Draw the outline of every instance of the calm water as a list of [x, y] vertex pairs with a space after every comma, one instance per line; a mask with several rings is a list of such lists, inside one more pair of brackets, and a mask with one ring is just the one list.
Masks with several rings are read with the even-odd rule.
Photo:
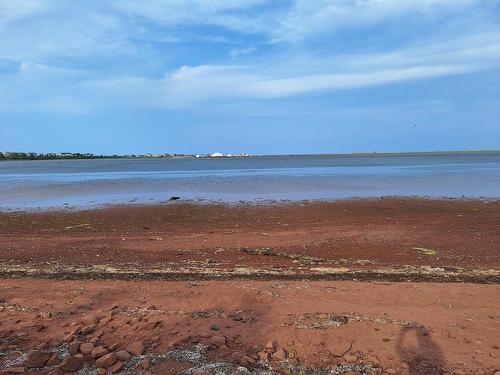
[[321, 199], [335, 199], [357, 197], [375, 197], [391, 195], [407, 196], [454, 197], [500, 197], [500, 153], [481, 153], [400, 155], [284, 156], [218, 159], [135, 159], [27, 161], [0, 161], [0, 210], [74, 207], [80, 208], [117, 203], [150, 203], [166, 201], [173, 195], [186, 199], [234, 202], [242, 200], [251, 201]]

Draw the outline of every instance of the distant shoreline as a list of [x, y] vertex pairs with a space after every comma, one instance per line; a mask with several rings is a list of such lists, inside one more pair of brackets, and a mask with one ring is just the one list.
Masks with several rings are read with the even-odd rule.
[[396, 152], [363, 152], [341, 153], [298, 154], [257, 154], [253, 155], [247, 154], [218, 154], [214, 156], [214, 154], [147, 154], [137, 155], [133, 154], [129, 155], [98, 155], [86, 153], [49, 153], [45, 154], [18, 152], [0, 152], [0, 161], [33, 160], [81, 160], [104, 159], [184, 159], [188, 158], [197, 159], [225, 159], [236, 158], [259, 157], [277, 157], [326, 156], [388, 156], [433, 155], [456, 154], [481, 154], [500, 153], [500, 150], [458, 150], [453, 151], [418, 151]]

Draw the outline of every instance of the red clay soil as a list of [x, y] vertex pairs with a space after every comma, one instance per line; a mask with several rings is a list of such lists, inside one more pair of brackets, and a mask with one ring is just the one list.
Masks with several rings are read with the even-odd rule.
[[[42, 262], [79, 265], [106, 264], [110, 265], [133, 264], [140, 266], [175, 264], [179, 265], [216, 264], [224, 269], [240, 265], [251, 267], [290, 267], [298, 264], [297, 255], [313, 257], [317, 260], [360, 267], [408, 265], [442, 267], [459, 267], [467, 269], [500, 269], [500, 201], [489, 202], [477, 200], [441, 200], [388, 198], [375, 200], [352, 200], [323, 203], [310, 203], [283, 205], [205, 205], [175, 203], [152, 206], [119, 206], [100, 210], [73, 212], [15, 213], [0, 214], [0, 259], [11, 264], [36, 263]], [[244, 253], [244, 248], [268, 248], [293, 256], [273, 256]], [[435, 249], [436, 256], [423, 255], [413, 248]]]
[[[500, 350], [499, 346], [500, 318], [499, 313], [500, 289], [496, 285], [438, 283], [371, 283], [328, 281], [307, 282], [303, 281], [272, 282], [268, 281], [210, 281], [197, 283], [181, 281], [74, 281], [21, 279], [17, 280], [0, 280], [0, 354], [0, 369], [18, 359], [17, 366], [23, 366], [21, 354], [36, 348], [49, 353], [73, 342], [89, 343], [114, 352], [129, 348], [128, 344], [138, 342], [144, 344], [144, 355], [151, 356], [167, 352], [174, 348], [191, 347], [197, 343], [208, 344], [206, 356], [211, 361], [243, 360], [245, 355], [251, 359], [263, 354], [266, 343], [276, 341], [278, 350], [282, 349], [297, 362], [313, 368], [323, 368], [345, 364], [364, 364], [378, 373], [397, 374], [493, 374], [500, 369]], [[174, 374], [193, 365], [186, 362], [169, 360], [149, 367], [152, 374]], [[43, 366], [30, 372], [34, 374], [55, 373], [55, 367]], [[140, 363], [135, 371], [133, 365], [130, 373], [141, 373]]]

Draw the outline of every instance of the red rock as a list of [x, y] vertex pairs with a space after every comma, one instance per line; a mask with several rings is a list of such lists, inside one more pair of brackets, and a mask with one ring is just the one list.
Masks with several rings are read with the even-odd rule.
[[278, 342], [276, 341], [269, 341], [266, 345], [265, 347], [266, 351], [270, 353], [274, 353], [276, 350], [278, 346]]
[[[291, 366], [296, 366], [298, 364], [298, 360], [295, 358], [289, 358], [288, 360], [288, 364], [293, 365]], [[357, 373], [353, 373], [350, 375], [357, 375]]]
[[115, 353], [108, 353], [101, 357], [96, 360], [95, 365], [96, 367], [105, 368], [112, 366], [117, 360], [117, 357]]
[[241, 365], [245, 366], [250, 363], [248, 363], [245, 358], [246, 356], [244, 353], [240, 352], [234, 352], [232, 355], [232, 359]]
[[68, 372], [75, 372], [79, 370], [83, 365], [84, 361], [83, 360], [83, 356], [79, 355], [69, 355], [71, 356], [66, 357], [60, 365], [59, 364], [59, 369]]
[[72, 333], [70, 333], [65, 336], [64, 335], [63, 342], [70, 342], [74, 340], [74, 334]]
[[256, 361], [260, 360], [259, 359], [259, 356], [255, 353], [251, 353], [253, 354], [247, 354], [248, 356], [252, 358]]
[[125, 349], [129, 352], [135, 355], [141, 355], [144, 351], [144, 344], [140, 341], [135, 341], [137, 342], [133, 342], [128, 345], [127, 345]]
[[104, 334], [104, 330], [103, 329], [99, 329], [94, 332], [94, 337], [100, 337]]
[[116, 352], [117, 358], [121, 361], [125, 361], [125, 362], [130, 360], [131, 356], [128, 351], [124, 350], [119, 350], [121, 351]]
[[251, 357], [247, 355], [246, 354], [243, 358], [246, 362], [252, 365], [254, 365], [256, 362], [256, 360]]
[[80, 341], [74, 341], [70, 343], [68, 347], [69, 353], [73, 355], [77, 354], [81, 343]]
[[212, 337], [210, 341], [212, 345], [213, 345], [216, 347], [220, 347], [226, 343], [226, 338], [223, 336], [218, 335], [213, 337]]
[[61, 361], [57, 353], [54, 353], [47, 363], [46, 362], [46, 366], [51, 367], [58, 365]]
[[59, 338], [54, 338], [51, 343], [52, 347], [55, 348], [59, 347], [62, 344], [63, 340], [62, 342], [62, 337], [57, 337]]
[[80, 343], [79, 349], [82, 354], [90, 354], [94, 348], [94, 345], [91, 343], [82, 343], [81, 345]]
[[27, 356], [26, 365], [29, 368], [34, 368], [43, 367], [48, 361], [52, 356], [52, 354], [50, 353], [44, 352], [37, 350], [32, 351], [28, 352]]
[[264, 348], [260, 345], [255, 345], [250, 348], [250, 351], [253, 353], [257, 353], [263, 350]]
[[25, 369], [24, 367], [11, 367], [4, 370], [5, 374], [24, 374], [26, 370]]
[[95, 331], [95, 326], [91, 325], [90, 325], [83, 327], [81, 331], [83, 335], [87, 335]]
[[111, 366], [107, 368], [108, 369], [106, 370], [112, 374], [116, 373], [122, 370], [124, 365], [123, 362], [119, 361], [118, 361]]
[[113, 319], [113, 317], [111, 316], [109, 316], [105, 318], [100, 321], [100, 324], [104, 325], [104, 326], [111, 322]]
[[5, 355], [6, 356], [2, 359], [12, 361], [19, 358], [22, 354], [21, 352], [15, 351], [16, 352], [11, 352]]
[[283, 349], [279, 349], [271, 355], [272, 360], [283, 361], [286, 359], [286, 353]]
[[150, 363], [149, 359], [145, 358], [147, 359], [144, 359], [141, 363], [141, 367], [146, 370], [150, 368], [151, 367], [151, 363]]
[[81, 322], [87, 326], [90, 326], [97, 323], [99, 320], [97, 316], [93, 315], [85, 315], [81, 320]]
[[108, 350], [101, 346], [97, 346], [99, 347], [95, 347], [91, 352], [92, 357], [94, 358], [98, 358], [103, 356], [108, 353]]
[[47, 328], [46, 327], [44, 324], [36, 324], [33, 326], [37, 331], [38, 332], [39, 332]]
[[13, 330], [1, 330], [0, 333], [0, 338], [6, 338], [10, 336], [11, 334], [12, 336]]

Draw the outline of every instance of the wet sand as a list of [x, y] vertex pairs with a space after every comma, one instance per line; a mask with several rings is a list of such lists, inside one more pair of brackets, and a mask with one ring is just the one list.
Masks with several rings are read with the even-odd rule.
[[[500, 351], [498, 347], [500, 286], [500, 202], [387, 198], [383, 199], [270, 205], [197, 205], [178, 202], [152, 206], [123, 206], [91, 211], [0, 214], [0, 272], [0, 369], [26, 366], [25, 353], [37, 349], [82, 361], [80, 374], [97, 373], [95, 360], [81, 353], [78, 342], [91, 343], [115, 354], [137, 340], [144, 347], [141, 355], [132, 353], [129, 360], [115, 360], [109, 370], [121, 361], [121, 373], [173, 374], [189, 368], [208, 375], [216, 362], [227, 366], [242, 365], [255, 373], [260, 365], [286, 373], [303, 366], [310, 368], [334, 368], [341, 372], [421, 374], [456, 373], [493, 374], [500, 369]], [[26, 373], [62, 373], [61, 364], [50, 363]], [[180, 348], [196, 352], [197, 360], [187, 361], [188, 355], [172, 360]], [[68, 357], [68, 344], [75, 352]]]
[[[251, 270], [272, 274], [314, 274], [316, 269], [333, 270], [348, 270], [369, 271], [385, 269], [440, 267], [451, 272], [500, 270], [500, 201], [403, 199], [392, 198], [373, 200], [351, 200], [326, 203], [314, 203], [271, 205], [203, 205], [176, 203], [151, 206], [123, 206], [91, 211], [0, 214], [0, 257], [3, 261], [2, 272], [25, 266], [33, 270], [50, 270], [61, 278], [60, 269], [67, 269], [69, 278], [72, 268], [77, 269], [83, 279], [85, 273], [94, 274], [90, 277], [119, 277], [120, 269], [129, 277], [139, 278], [152, 272], [149, 278], [167, 278], [175, 275], [167, 270], [178, 270], [178, 276], [196, 274], [209, 279], [213, 273], [253, 276]], [[163, 269], [164, 276], [152, 271]], [[100, 264], [99, 273], [91, 270]], [[135, 269], [142, 271], [134, 274], [127, 271]]]

